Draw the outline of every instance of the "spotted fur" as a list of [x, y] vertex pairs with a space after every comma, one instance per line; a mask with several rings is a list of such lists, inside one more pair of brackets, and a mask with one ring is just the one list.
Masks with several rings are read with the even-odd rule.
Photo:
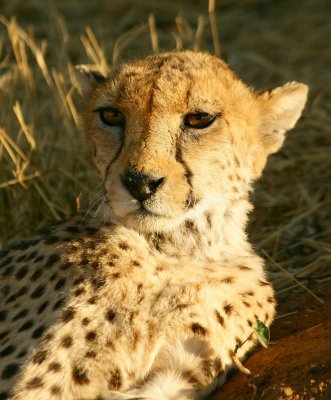
[[[299, 117], [306, 101], [307, 89], [305, 85], [293, 82], [267, 92], [257, 93], [242, 83], [224, 62], [204, 53], [178, 52], [158, 55], [122, 66], [104, 77], [80, 66], [78, 77], [83, 95], [82, 124], [105, 189], [105, 203], [94, 217], [76, 218], [20, 243], [1, 254], [0, 369], [0, 399], [24, 400], [179, 399], [200, 399], [224, 381], [228, 370], [234, 366], [234, 357], [241, 359], [256, 345], [252, 330], [257, 318], [269, 326], [274, 317], [275, 305], [273, 290], [265, 275], [263, 261], [253, 250], [246, 237], [247, 214], [251, 209], [248, 196], [252, 184], [260, 175], [269, 154], [278, 150], [283, 141], [285, 131], [292, 128]], [[214, 121], [202, 129], [194, 129], [184, 122], [189, 113], [208, 113]], [[125, 122], [115, 126], [104, 124], [100, 111], [111, 107]]]

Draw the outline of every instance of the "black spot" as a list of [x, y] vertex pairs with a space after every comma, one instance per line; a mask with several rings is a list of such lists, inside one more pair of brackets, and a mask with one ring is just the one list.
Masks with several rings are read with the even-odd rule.
[[26, 356], [27, 354], [27, 349], [22, 350], [20, 353], [17, 354], [16, 358], [21, 358]]
[[232, 284], [234, 281], [234, 277], [230, 276], [227, 277], [222, 280], [222, 283], [228, 284]]
[[258, 282], [260, 286], [270, 286], [270, 284], [268, 282], [261, 280]]
[[98, 298], [96, 297], [98, 296], [91, 296], [93, 297], [89, 298], [87, 302], [92, 305], [95, 304], [96, 304]]
[[57, 272], [54, 272], [50, 277], [50, 281], [54, 281], [57, 277], [57, 275], [58, 277]]
[[202, 387], [202, 385], [198, 378], [199, 377], [196, 377], [193, 371], [189, 370], [183, 370], [181, 373], [182, 378], [194, 386], [194, 388], [198, 389]]
[[25, 250], [27, 249], [34, 244], [34, 241], [32, 240], [28, 241], [27, 239], [27, 241], [23, 241], [16, 244], [17, 245], [12, 246], [13, 249], [18, 250]]
[[37, 314], [41, 314], [47, 307], [49, 303], [50, 302], [46, 301], [42, 303], [37, 310]]
[[64, 308], [62, 315], [62, 321], [66, 323], [72, 320], [75, 316], [76, 312], [74, 308], [73, 307], [69, 307], [65, 309]]
[[236, 337], [235, 339], [236, 343], [236, 349], [237, 349], [242, 346], [242, 342], [240, 338]]
[[119, 246], [122, 250], [129, 250], [130, 248], [127, 243], [123, 242], [121, 242], [120, 241]]
[[34, 378], [27, 382], [26, 387], [26, 389], [34, 389], [39, 388], [43, 386], [43, 382], [41, 378], [37, 377]]
[[19, 371], [20, 367], [19, 364], [15, 363], [10, 363], [3, 368], [1, 376], [4, 379], [9, 379], [16, 375]]
[[15, 276], [17, 280], [20, 280], [25, 277], [28, 272], [28, 268], [25, 266], [21, 267], [16, 273]]
[[228, 304], [222, 308], [224, 309], [224, 310], [227, 315], [231, 315], [233, 310], [233, 308], [232, 304]]
[[244, 265], [239, 265], [238, 268], [243, 271], [249, 271], [253, 269], [249, 267]]
[[30, 280], [34, 282], [35, 281], [41, 276], [43, 272], [42, 268], [38, 268], [33, 274], [30, 279]]
[[53, 385], [50, 389], [50, 393], [55, 396], [60, 396], [61, 392], [61, 388], [59, 386], [55, 385]]
[[73, 342], [73, 340], [71, 336], [69, 335], [64, 336], [61, 340], [61, 343], [63, 347], [68, 348], [70, 348], [72, 346]]
[[73, 233], [78, 233], [80, 232], [80, 228], [77, 226], [68, 226], [64, 229], [66, 232]]
[[52, 235], [48, 236], [48, 237], [44, 239], [44, 243], [46, 244], [50, 244], [48, 245], [56, 243], [60, 240], [60, 238], [54, 235]]
[[87, 374], [87, 371], [84, 370], [76, 366], [76, 367], [73, 368], [72, 375], [73, 379], [76, 384], [83, 385], [88, 384], [90, 381]]
[[18, 298], [19, 297], [26, 294], [28, 291], [28, 286], [22, 286], [17, 292], [11, 296], [6, 300], [6, 304], [12, 302]]
[[8, 257], [3, 259], [3, 260], [0, 264], [0, 268], [4, 267], [11, 263], [13, 259], [13, 257], [12, 256], [8, 256]]
[[99, 258], [100, 257], [105, 255], [108, 254], [108, 250], [105, 248], [101, 248], [98, 253]]
[[93, 261], [92, 263], [91, 261], [90, 267], [96, 270], [97, 269], [99, 268], [99, 264], [98, 261]]
[[208, 333], [207, 329], [203, 327], [199, 324], [198, 323], [194, 323], [191, 325], [191, 329], [194, 334], [198, 334], [204, 336]]
[[55, 254], [51, 254], [53, 255], [50, 255], [45, 264], [45, 267], [52, 267], [55, 263], [59, 262], [60, 258], [59, 255]]
[[112, 277], [110, 278], [117, 279], [120, 277], [120, 273], [116, 272], [118, 273], [114, 273], [110, 275]]
[[89, 264], [89, 261], [87, 257], [82, 257], [79, 262], [80, 266], [84, 267], [85, 266]]
[[8, 313], [7, 310], [1, 310], [0, 313], [0, 321], [5, 321]]
[[37, 256], [38, 252], [37, 251], [33, 251], [27, 256], [26, 261], [31, 261]]
[[97, 335], [95, 331], [91, 331], [87, 333], [85, 337], [87, 341], [94, 341], [96, 339]]
[[121, 382], [122, 380], [120, 371], [117, 368], [115, 371], [111, 373], [111, 376], [109, 382], [108, 388], [111, 390], [116, 390], [120, 389], [122, 382]]
[[248, 323], [249, 327], [252, 327], [253, 325], [252, 321], [248, 320], [247, 321], [247, 325]]
[[75, 286], [79, 285], [79, 284], [84, 282], [85, 279], [81, 276], [77, 278], [73, 281], [73, 285]]
[[141, 265], [138, 261], [134, 260], [133, 262], [132, 260], [132, 265], [136, 267], [140, 267]]
[[104, 287], [105, 282], [104, 278], [99, 278], [99, 277], [97, 278], [93, 278], [91, 281], [93, 285], [96, 289], [100, 289], [103, 285]]
[[11, 303], [11, 302], [15, 301], [17, 297], [16, 294], [11, 295], [6, 301], [5, 304]]
[[31, 336], [31, 338], [36, 339], [40, 337], [41, 337], [41, 336], [44, 332], [46, 328], [44, 327], [46, 326], [41, 326], [37, 328], [33, 331], [33, 332]]
[[0, 400], [8, 400], [10, 396], [9, 392], [0, 392]]
[[15, 347], [11, 345], [10, 345], [6, 347], [0, 352], [0, 357], [4, 357], [11, 354], [15, 351]]
[[79, 296], [85, 293], [85, 288], [79, 288], [74, 291], [74, 296], [78, 297]]
[[0, 254], [1, 258], [4, 258], [8, 255], [9, 251], [10, 250], [0, 250]]
[[62, 298], [58, 300], [54, 305], [52, 309], [53, 311], [56, 310], [61, 307], [64, 303], [64, 299]]
[[252, 307], [251, 306], [251, 304], [245, 301], [243, 301], [243, 304], [248, 308]]
[[34, 321], [31, 319], [27, 321], [22, 324], [20, 328], [19, 328], [17, 332], [21, 332], [31, 328], [34, 324]]
[[98, 232], [98, 229], [93, 227], [86, 227], [85, 230], [89, 235], [93, 235]]
[[85, 357], [88, 358], [95, 358], [97, 354], [96, 353], [95, 351], [89, 351], [85, 353]]
[[38, 263], [44, 259], [44, 255], [39, 255], [34, 261], [34, 263]]
[[47, 351], [45, 350], [42, 350], [38, 351], [33, 355], [32, 360], [33, 363], [38, 364], [40, 365], [47, 357]]
[[214, 369], [217, 377], [218, 377], [224, 372], [222, 362], [220, 358], [218, 357], [216, 357], [214, 361]]
[[43, 295], [45, 291], [46, 285], [38, 285], [36, 289], [34, 290], [30, 296], [31, 299], [34, 299], [39, 298]]
[[1, 292], [3, 296], [7, 296], [10, 292], [10, 286], [8, 285], [4, 285], [6, 286], [1, 287]]
[[106, 314], [106, 317], [107, 321], [112, 322], [114, 321], [116, 314], [112, 309], [109, 309]]
[[55, 290], [59, 290], [59, 289], [63, 288], [64, 284], [65, 286], [66, 280], [67, 279], [61, 278], [57, 281], [57, 282], [54, 288]]
[[270, 295], [267, 299], [267, 302], [270, 303], [274, 303], [274, 298], [271, 296]]
[[4, 338], [8, 335], [10, 331], [8, 330], [6, 331], [4, 331], [0, 333], [0, 340]]
[[56, 362], [53, 362], [49, 364], [48, 369], [50, 371], [57, 372], [61, 370], [61, 366], [60, 363]]
[[24, 254], [20, 256], [16, 259], [16, 262], [21, 262], [25, 261], [25, 260], [27, 256], [28, 255]]
[[219, 322], [221, 326], [224, 326], [224, 319], [218, 311], [219, 310], [215, 310], [215, 313], [217, 321]]
[[43, 341], [47, 343], [48, 342], [53, 339], [54, 335], [54, 334], [50, 332], [48, 333], [44, 336]]
[[65, 262], [64, 262], [60, 265], [60, 269], [62, 270], [66, 270], [70, 268], [73, 264], [71, 262], [67, 261]]
[[86, 324], [87, 326], [90, 322], [89, 318], [83, 318], [82, 323], [82, 324], [86, 326]]

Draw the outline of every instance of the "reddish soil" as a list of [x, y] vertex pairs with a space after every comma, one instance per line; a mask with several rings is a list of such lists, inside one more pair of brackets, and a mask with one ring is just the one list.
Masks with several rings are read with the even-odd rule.
[[296, 313], [286, 317], [277, 319], [271, 329], [272, 340], [267, 349], [260, 349], [250, 357], [244, 364], [252, 373], [252, 377], [250, 378], [239, 372], [234, 373], [227, 383], [216, 392], [210, 399], [215, 400], [260, 400], [331, 400], [331, 282], [326, 284], [314, 285], [313, 291], [326, 302], [324, 306], [306, 292], [299, 292], [293, 293], [286, 298], [279, 301], [278, 316], [294, 312]]

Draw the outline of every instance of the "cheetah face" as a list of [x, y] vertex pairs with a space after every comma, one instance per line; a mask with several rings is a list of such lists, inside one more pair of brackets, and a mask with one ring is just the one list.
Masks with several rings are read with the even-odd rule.
[[305, 85], [294, 83], [259, 95], [243, 84], [221, 60], [203, 53], [179, 52], [155, 56], [123, 66], [106, 77], [84, 71], [82, 89], [86, 99], [82, 115], [83, 124], [96, 164], [104, 183], [112, 218], [141, 231], [163, 231], [173, 229], [185, 220], [194, 218], [210, 209], [228, 209], [232, 203], [247, 195], [252, 181], [260, 175], [268, 154], [277, 150], [282, 143], [285, 130], [293, 127], [300, 114], [305, 102], [307, 90]]

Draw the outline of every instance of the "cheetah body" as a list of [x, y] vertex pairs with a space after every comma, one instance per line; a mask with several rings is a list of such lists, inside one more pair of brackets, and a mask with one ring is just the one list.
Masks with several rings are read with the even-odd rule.
[[[123, 66], [104, 78], [83, 68], [81, 87], [85, 99], [82, 112], [83, 127], [105, 187], [105, 201], [94, 217], [78, 217], [28, 241], [23, 242], [2, 255], [2, 302], [5, 306], [1, 312], [0, 353], [3, 361], [0, 399], [6, 399], [11, 394], [15, 400], [77, 399], [197, 399], [205, 397], [215, 386], [224, 382], [227, 373], [254, 345], [253, 326], [258, 319], [268, 325], [272, 322], [275, 310], [273, 289], [266, 279], [263, 260], [252, 250], [245, 233], [247, 215], [251, 208], [248, 197], [252, 182], [259, 177], [268, 155], [280, 148], [285, 131], [293, 127], [304, 106], [307, 90], [303, 84], [292, 83], [259, 95], [246, 87], [222, 61], [203, 53], [179, 52], [155, 56]], [[187, 118], [213, 116], [212, 122], [200, 130], [187, 124]], [[124, 178], [130, 172], [130, 180]]]

